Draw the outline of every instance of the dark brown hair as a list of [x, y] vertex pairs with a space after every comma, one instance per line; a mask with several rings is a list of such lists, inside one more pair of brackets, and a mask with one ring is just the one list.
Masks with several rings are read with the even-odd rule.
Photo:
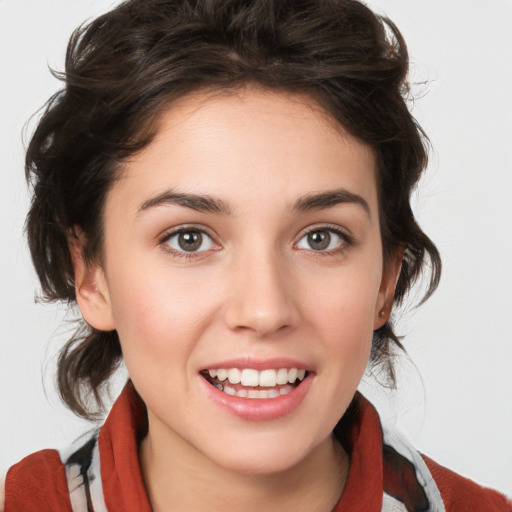
[[[426, 137], [406, 107], [408, 56], [403, 38], [392, 22], [376, 15], [356, 0], [129, 0], [74, 32], [69, 42], [64, 73], [58, 75], [66, 86], [50, 99], [28, 147], [25, 172], [33, 188], [33, 199], [27, 221], [27, 233], [32, 256], [46, 300], [76, 302], [73, 271], [67, 236], [78, 226], [87, 241], [84, 251], [86, 261], [101, 263], [102, 237], [102, 212], [106, 195], [116, 178], [117, 164], [148, 144], [154, 135], [159, 115], [174, 99], [199, 88], [226, 89], [252, 83], [275, 90], [307, 94], [357, 138], [372, 147], [377, 154], [381, 228], [385, 261], [396, 249], [406, 250], [395, 294], [395, 304], [400, 303], [426, 266], [430, 273], [425, 299], [438, 286], [441, 264], [437, 249], [416, 223], [409, 203], [410, 195], [427, 163]], [[63, 348], [59, 357], [58, 384], [63, 401], [78, 415], [92, 417], [91, 396], [101, 406], [101, 389], [122, 359], [117, 333], [96, 331], [82, 321], [78, 332]], [[385, 369], [393, 385], [392, 346], [402, 347], [389, 322], [374, 332], [372, 362]]]

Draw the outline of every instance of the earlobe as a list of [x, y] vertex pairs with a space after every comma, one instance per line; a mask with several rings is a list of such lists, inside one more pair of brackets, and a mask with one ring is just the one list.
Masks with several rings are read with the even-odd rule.
[[115, 329], [115, 325], [108, 287], [104, 272], [100, 265], [94, 263], [90, 263], [85, 260], [84, 253], [85, 238], [82, 232], [78, 228], [74, 228], [68, 235], [68, 243], [71, 255], [74, 270], [75, 292], [77, 302], [84, 320], [92, 327], [98, 330], [105, 331], [110, 331]]
[[389, 320], [393, 305], [395, 290], [400, 274], [405, 248], [399, 248], [389, 260], [383, 272], [382, 278], [375, 310], [374, 319], [374, 330], [375, 330], [381, 327]]

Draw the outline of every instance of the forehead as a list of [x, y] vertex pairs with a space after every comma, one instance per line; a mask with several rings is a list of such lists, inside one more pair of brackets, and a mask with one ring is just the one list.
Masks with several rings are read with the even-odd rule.
[[154, 196], [168, 189], [233, 198], [244, 204], [272, 197], [288, 203], [294, 202], [297, 196], [342, 187], [364, 196], [370, 204], [376, 202], [376, 160], [372, 148], [353, 137], [312, 99], [306, 95], [277, 92], [255, 87], [213, 93], [201, 91], [189, 94], [173, 102], [160, 116], [156, 135], [151, 143], [122, 166], [121, 179], [114, 187], [128, 194]]

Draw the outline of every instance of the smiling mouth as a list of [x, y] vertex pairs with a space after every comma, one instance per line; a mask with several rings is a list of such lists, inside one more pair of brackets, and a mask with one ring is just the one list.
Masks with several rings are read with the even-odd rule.
[[225, 368], [205, 369], [200, 373], [208, 382], [219, 390], [228, 395], [251, 399], [259, 399], [276, 398], [288, 394], [306, 378], [308, 374], [307, 370], [294, 368], [267, 369], [259, 371], [255, 369], [247, 368], [241, 369], [235, 368], [223, 369]]

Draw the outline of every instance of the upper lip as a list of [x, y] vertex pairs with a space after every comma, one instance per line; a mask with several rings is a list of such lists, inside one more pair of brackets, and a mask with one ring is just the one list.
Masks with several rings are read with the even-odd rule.
[[211, 369], [218, 369], [223, 368], [227, 369], [232, 368], [244, 369], [245, 368], [258, 370], [288, 368], [292, 368], [303, 369], [310, 372], [312, 370], [312, 366], [295, 359], [286, 357], [282, 357], [267, 359], [258, 359], [247, 357], [242, 358], [237, 358], [211, 363], [201, 369], [201, 371]]

